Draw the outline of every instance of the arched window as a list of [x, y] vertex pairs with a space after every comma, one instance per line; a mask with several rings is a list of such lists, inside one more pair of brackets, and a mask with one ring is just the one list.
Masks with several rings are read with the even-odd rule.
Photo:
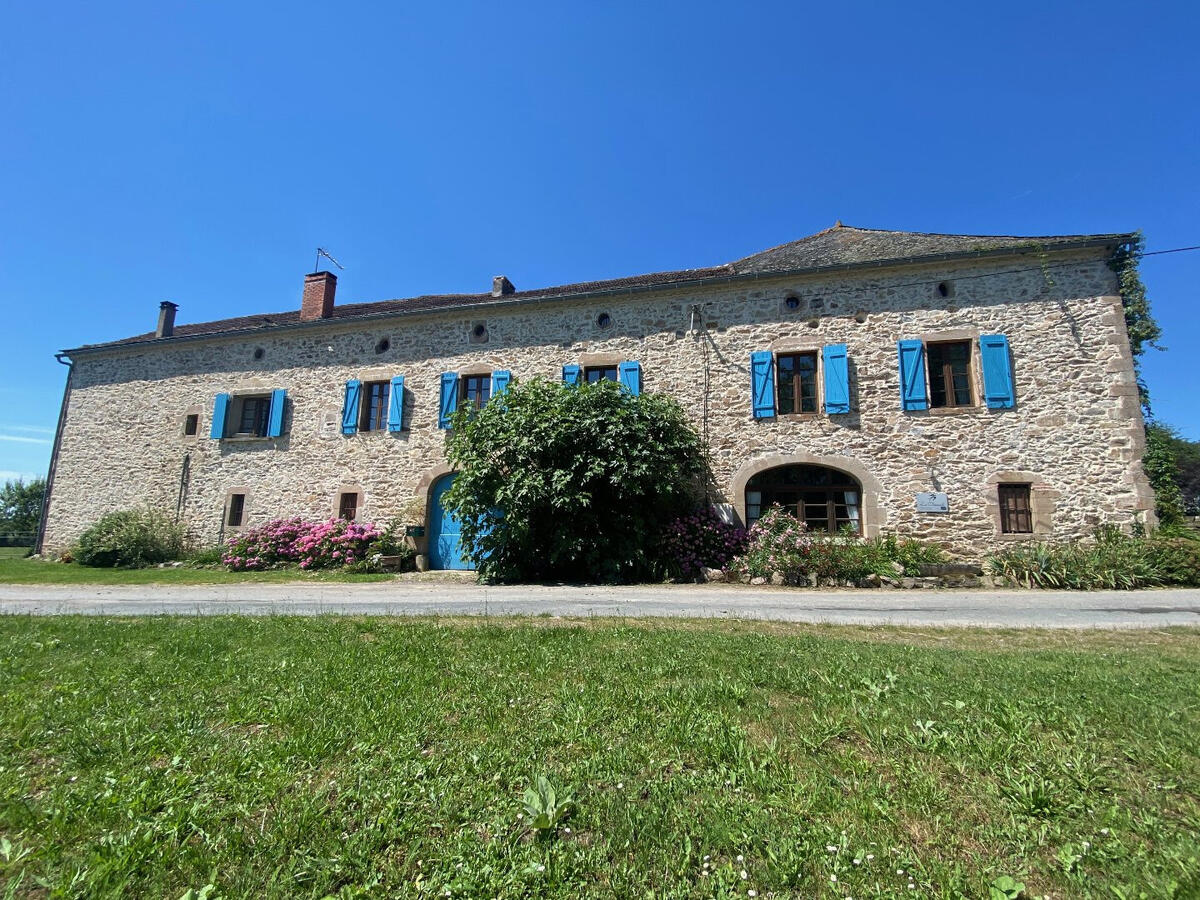
[[835, 533], [847, 527], [857, 534], [862, 534], [861, 507], [862, 498], [861, 485], [854, 477], [835, 469], [813, 465], [790, 465], [767, 470], [752, 477], [747, 485], [745, 498], [747, 526], [752, 525], [770, 506], [779, 506], [806, 523], [810, 531]]

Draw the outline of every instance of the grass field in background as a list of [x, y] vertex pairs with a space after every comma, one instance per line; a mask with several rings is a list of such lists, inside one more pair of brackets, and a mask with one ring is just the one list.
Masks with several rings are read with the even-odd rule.
[[0, 547], [0, 561], [4, 561], [14, 559], [20, 559], [28, 555], [29, 549], [24, 547]]
[[[1200, 889], [1200, 631], [1072, 633], [871, 629], [743, 623], [473, 622], [329, 618], [109, 619], [15, 617], [0, 620], [0, 877], [10, 896], [169, 897], [213, 884], [209, 897], [750, 897], [987, 897], [993, 879], [1009, 875], [1025, 883], [1027, 897], [1195, 897]], [[576, 809], [554, 834], [531, 836], [521, 794], [538, 774], [575, 793]]]
[[154, 567], [135, 569], [86, 567], [75, 563], [64, 563], [7, 556], [0, 551], [0, 584], [93, 584], [116, 585], [159, 584], [169, 585], [335, 581], [352, 583], [391, 580], [394, 576], [386, 574], [353, 574], [339, 570], [306, 572], [296, 568], [258, 572], [233, 572], [223, 568], [210, 567], [194, 568], [186, 565], [175, 568]]

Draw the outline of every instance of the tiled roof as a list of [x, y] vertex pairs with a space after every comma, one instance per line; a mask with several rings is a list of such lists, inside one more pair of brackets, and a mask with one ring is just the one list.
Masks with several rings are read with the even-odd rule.
[[[373, 302], [335, 305], [331, 319], [316, 320], [322, 322], [444, 309], [465, 308], [481, 304], [550, 298], [567, 298], [601, 292], [616, 292], [715, 279], [732, 279], [790, 272], [917, 261], [926, 258], [966, 257], [986, 253], [1064, 249], [1072, 246], [1118, 244], [1131, 239], [1129, 234], [1074, 235], [1033, 237], [956, 235], [863, 229], [840, 224], [804, 238], [769, 249], [723, 265], [564, 285], [516, 292], [497, 298], [490, 293], [431, 295]], [[176, 325], [172, 339], [240, 332], [299, 324], [299, 308], [285, 312], [253, 315], [201, 323]], [[85, 349], [156, 340], [153, 332], [103, 344], [85, 345]]]
[[751, 255], [730, 264], [739, 273], [765, 273], [891, 261], [907, 261], [924, 257], [1006, 250], [1050, 250], [1058, 246], [1086, 243], [1119, 243], [1131, 238], [1127, 234], [1047, 236], [1034, 237], [958, 235], [877, 230], [844, 226], [840, 224], [819, 233]]

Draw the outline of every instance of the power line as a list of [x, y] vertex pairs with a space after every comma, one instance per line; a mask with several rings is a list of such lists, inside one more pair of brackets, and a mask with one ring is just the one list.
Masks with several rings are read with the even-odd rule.
[[1188, 247], [1175, 248], [1163, 250], [1143, 252], [1137, 256], [1140, 257], [1159, 255], [1182, 252], [1200, 250], [1200, 246], [1190, 246]]

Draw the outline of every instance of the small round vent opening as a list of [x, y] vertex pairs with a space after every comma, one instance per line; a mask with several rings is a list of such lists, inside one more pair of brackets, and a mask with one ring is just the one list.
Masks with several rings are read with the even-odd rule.
[[947, 281], [941, 281], [936, 286], [936, 292], [939, 298], [951, 298], [955, 294], [953, 282]]
[[794, 312], [800, 308], [801, 302], [798, 297], [790, 296], [785, 299], [784, 304], [787, 309]]
[[596, 320], [596, 323], [599, 328], [604, 329], [609, 328], [612, 323], [611, 315], [605, 312], [599, 314]]
[[257, 347], [253, 352], [253, 358], [256, 360], [262, 360], [265, 355], [265, 350], [261, 347]]
[[377, 354], [381, 354], [387, 352], [390, 348], [390, 340], [387, 338], [383, 338], [375, 344], [374, 352]]

